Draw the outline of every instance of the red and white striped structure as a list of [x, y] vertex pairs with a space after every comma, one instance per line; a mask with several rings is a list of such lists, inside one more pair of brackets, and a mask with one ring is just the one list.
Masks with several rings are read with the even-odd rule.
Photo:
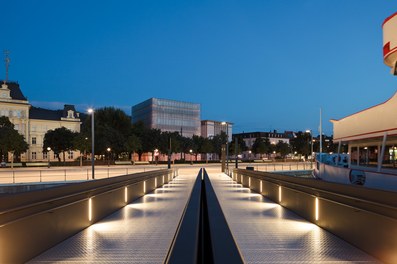
[[382, 25], [383, 31], [383, 51], [384, 63], [390, 67], [394, 67], [397, 60], [397, 12], [392, 15], [385, 19], [385, 20]]

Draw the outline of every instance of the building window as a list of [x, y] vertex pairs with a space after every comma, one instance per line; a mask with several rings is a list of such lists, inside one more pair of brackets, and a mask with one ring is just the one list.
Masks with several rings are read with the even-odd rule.
[[37, 156], [36, 152], [32, 152], [32, 160], [34, 160], [38, 157]]
[[32, 137], [32, 145], [36, 145], [36, 137]]
[[47, 152], [43, 152], [43, 159], [47, 159], [48, 155], [47, 157]]
[[73, 159], [73, 151], [69, 151], [68, 154], [68, 159]]

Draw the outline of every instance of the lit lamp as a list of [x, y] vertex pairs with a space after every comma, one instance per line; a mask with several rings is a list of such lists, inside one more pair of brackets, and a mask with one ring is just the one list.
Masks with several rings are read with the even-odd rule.
[[52, 150], [51, 149], [50, 147], [47, 147], [47, 152], [48, 164], [48, 168], [50, 168], [50, 153], [48, 153]]
[[95, 161], [94, 158], [95, 160], [94, 154], [95, 156], [94, 145], [94, 110], [93, 108], [89, 108], [88, 111], [89, 115], [90, 113], [92, 117], [91, 119], [92, 123], [91, 122], [92, 131], [91, 129], [92, 136], [91, 134], [92, 140], [92, 149], [91, 156], [92, 174], [92, 179], [95, 179], [95, 164], [94, 166]]
[[108, 168], [110, 165], [110, 154], [111, 148], [109, 147], [107, 148], [108, 156]]
[[156, 166], [158, 161], [157, 159], [158, 153], [158, 149], [156, 149], [154, 150], [155, 162]]
[[192, 152], [192, 149], [189, 150], [190, 154], [190, 157], [191, 165], [193, 165], [192, 154], [193, 150]]

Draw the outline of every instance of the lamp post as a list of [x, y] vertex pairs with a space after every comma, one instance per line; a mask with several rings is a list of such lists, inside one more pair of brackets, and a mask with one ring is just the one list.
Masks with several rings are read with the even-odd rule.
[[108, 168], [110, 165], [110, 154], [111, 148], [109, 147], [107, 148], [108, 156]]
[[190, 161], [191, 165], [193, 165], [192, 154], [192, 149], [189, 150], [190, 156]]
[[47, 147], [47, 152], [48, 164], [48, 168], [50, 168], [50, 153], [48, 153], [52, 150], [51, 149], [50, 147]]
[[92, 146], [91, 158], [92, 172], [92, 179], [95, 179], [95, 164], [94, 166], [95, 160], [95, 156], [94, 139], [94, 110], [95, 109], [92, 108], [88, 109], [88, 113], [91, 114], [92, 118], [91, 119], [92, 123], [91, 124], [92, 130], [91, 128]]
[[158, 160], [157, 159], [158, 153], [158, 149], [155, 149], [154, 152], [155, 164], [157, 165]]
[[227, 140], [226, 145], [226, 165], [227, 163], [226, 167], [228, 172], [229, 155], [229, 149], [228, 138], [229, 140], [228, 135], [228, 123], [224, 121], [225, 122], [220, 123], [223, 125], [225, 125], [226, 129]]
[[313, 155], [312, 157], [313, 153], [313, 137], [312, 130], [306, 130], [306, 133], [310, 133], [311, 137], [311, 155], [310, 153], [311, 159], [310, 158], [311, 163], [311, 167], [313, 167], [312, 165], [313, 159]]

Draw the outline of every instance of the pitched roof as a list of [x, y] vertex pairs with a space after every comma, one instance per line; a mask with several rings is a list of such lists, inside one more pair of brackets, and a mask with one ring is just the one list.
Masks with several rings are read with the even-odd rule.
[[[76, 113], [74, 105], [65, 105], [63, 110], [51, 110], [32, 106], [29, 111], [29, 115], [30, 119], [51, 120], [61, 120], [61, 118], [66, 118], [68, 115], [68, 111], [71, 110], [75, 112]], [[75, 114], [75, 118], [80, 118], [76, 116]]]
[[29, 111], [29, 118], [32, 119], [51, 120], [59, 120], [62, 118], [63, 114], [63, 110], [53, 110], [45, 109], [37, 107], [32, 106]]
[[[10, 91], [10, 95], [12, 99], [19, 100], [23, 100], [27, 101], [27, 99], [23, 94], [18, 83], [13, 81], [11, 81], [6, 83]], [[3, 80], [0, 80], [1, 84], [3, 83]]]

